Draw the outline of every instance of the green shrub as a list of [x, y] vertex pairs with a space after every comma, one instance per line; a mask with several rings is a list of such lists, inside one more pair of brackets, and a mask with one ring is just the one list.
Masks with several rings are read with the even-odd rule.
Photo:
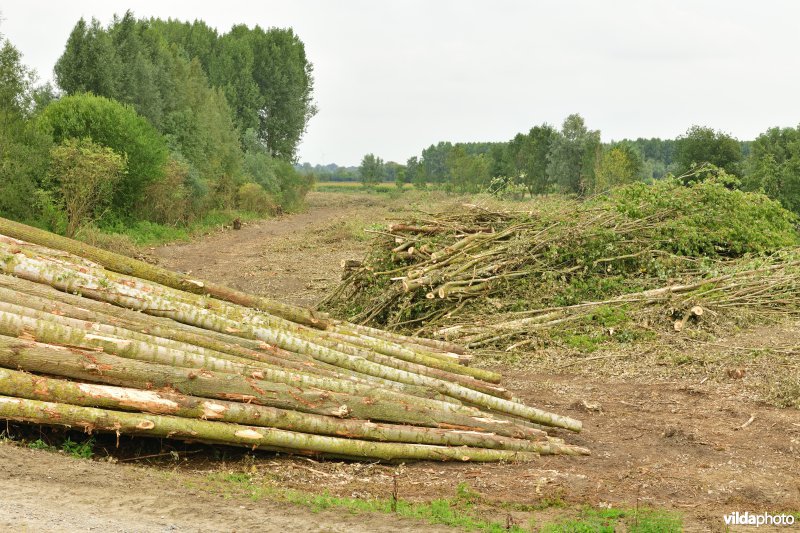
[[247, 183], [239, 187], [237, 194], [237, 204], [239, 209], [249, 212], [257, 214], [262, 216], [276, 213], [276, 206], [271, 196], [257, 183]]
[[72, 238], [78, 228], [100, 215], [110, 204], [114, 195], [116, 185], [124, 174], [125, 158], [111, 150], [95, 143], [87, 138], [82, 139], [66, 139], [51, 150], [51, 159], [50, 172], [65, 210], [67, 221], [65, 235]]
[[146, 220], [162, 224], [173, 224], [186, 223], [192, 216], [192, 203], [190, 198], [191, 192], [187, 184], [189, 180], [190, 167], [186, 162], [172, 158], [166, 163], [164, 176], [147, 185], [144, 192], [144, 199], [136, 214]]
[[83, 442], [75, 442], [68, 437], [62, 444], [61, 449], [67, 454], [77, 458], [90, 459], [93, 455], [93, 449], [95, 441], [94, 438], [90, 438]]
[[110, 148], [119, 154], [125, 154], [127, 158], [127, 171], [114, 192], [113, 207], [120, 213], [129, 214], [141, 199], [147, 185], [162, 177], [168, 154], [165, 140], [151, 124], [131, 107], [110, 99], [86, 93], [64, 97], [49, 104], [38, 118], [38, 124], [42, 131], [52, 136], [57, 143], [70, 138], [89, 138], [95, 143]]
[[521, 201], [524, 197], [528, 189], [523, 183], [519, 183], [512, 178], [504, 176], [499, 176], [491, 179], [489, 186], [485, 190], [485, 192], [497, 198], [505, 200], [512, 200]]
[[650, 185], [639, 183], [620, 188], [613, 192], [608, 199], [600, 202], [634, 219], [653, 218], [652, 240], [659, 248], [684, 256], [735, 257], [750, 253], [762, 253], [797, 244], [798, 236], [795, 227], [797, 217], [782, 207], [780, 203], [760, 193], [746, 192], [729, 188], [724, 175], [685, 186], [676, 180], [666, 179]]

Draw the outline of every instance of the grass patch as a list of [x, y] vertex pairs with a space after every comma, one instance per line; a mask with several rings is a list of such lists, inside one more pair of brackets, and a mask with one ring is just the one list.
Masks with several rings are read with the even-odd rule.
[[669, 533], [682, 531], [682, 521], [676, 514], [658, 510], [649, 509], [627, 510], [613, 508], [607, 509], [587, 508], [582, 509], [578, 517], [564, 519], [544, 525], [539, 531], [543, 533], [611, 533], [622, 530], [631, 533]]
[[[403, 517], [423, 520], [429, 523], [459, 528], [466, 531], [479, 531], [491, 533], [510, 532], [521, 533], [530, 531], [563, 532], [584, 532], [625, 531], [641, 533], [665, 533], [681, 531], [681, 519], [677, 514], [651, 509], [601, 509], [588, 507], [572, 510], [560, 499], [547, 499], [531, 504], [486, 501], [465, 483], [457, 485], [454, 496], [423, 502], [414, 502], [402, 499], [380, 498], [355, 498], [332, 495], [328, 492], [314, 493], [276, 486], [265, 479], [243, 472], [214, 473], [207, 476], [205, 485], [193, 487], [221, 494], [227, 498], [237, 495], [244, 496], [256, 501], [266, 498], [305, 506], [316, 512], [327, 510], [339, 510], [355, 514], [364, 513], [394, 514]], [[549, 521], [537, 527], [536, 514], [546, 510], [551, 517], [553, 510], [563, 511], [564, 518]], [[519, 525], [519, 513], [529, 513], [527, 525]], [[510, 512], [518, 513], [511, 521]], [[506, 516], [506, 521], [492, 518]]]
[[58, 448], [47, 443], [40, 438], [32, 442], [28, 443], [28, 447], [32, 449], [42, 450], [49, 451], [58, 451]]
[[382, 230], [383, 226], [379, 224], [359, 218], [348, 218], [336, 222], [319, 230], [314, 231], [313, 236], [322, 243], [327, 244], [335, 244], [348, 241], [366, 242], [370, 240], [372, 236], [364, 230]]
[[359, 192], [367, 194], [398, 194], [413, 189], [412, 184], [405, 184], [403, 188], [399, 189], [393, 182], [386, 182], [371, 186], [365, 186], [360, 182], [319, 182], [314, 185], [314, 190], [318, 192], [351, 193], [355, 193]]
[[238, 211], [224, 211], [213, 211], [198, 219], [186, 225], [167, 225], [146, 221], [136, 221], [132, 223], [117, 223], [101, 228], [101, 232], [126, 236], [135, 244], [140, 246], [157, 245], [177, 241], [184, 241], [220, 228], [225, 225], [229, 225], [237, 218], [243, 221], [257, 220], [263, 217], [253, 213]]
[[263, 219], [264, 217], [254, 213], [238, 211], [212, 211], [201, 218], [188, 224], [176, 225], [161, 224], [147, 221], [120, 221], [81, 228], [76, 238], [91, 245], [125, 255], [137, 257], [141, 247], [156, 246], [181, 241], [188, 241], [192, 239], [230, 225], [237, 218], [243, 221], [249, 221]]
[[[74, 457], [84, 459], [90, 459], [94, 455], [93, 450], [95, 443], [95, 438], [89, 438], [82, 442], [74, 441], [68, 436], [61, 442], [60, 446], [52, 445], [40, 438], [27, 443], [27, 447], [31, 449], [42, 450], [52, 452], [61, 452]], [[15, 439], [6, 437], [9, 440], [16, 443]], [[24, 442], [20, 443], [17, 444], [24, 444]]]
[[395, 514], [399, 516], [424, 520], [431, 524], [438, 524], [461, 528], [468, 531], [481, 531], [491, 533], [509, 532], [522, 533], [526, 531], [518, 526], [507, 527], [505, 523], [485, 519], [478, 516], [476, 505], [481, 497], [465, 484], [459, 484], [454, 497], [438, 499], [428, 502], [412, 502], [402, 499], [362, 498], [339, 497], [325, 492], [317, 494], [274, 486], [254, 480], [251, 475], [244, 473], [230, 473], [226, 474], [210, 474], [207, 479], [210, 483], [205, 489], [231, 497], [235, 492], [244, 495], [256, 501], [267, 497], [309, 507], [315, 512], [332, 509], [342, 510], [352, 513], [372, 513]]
[[74, 442], [68, 436], [62, 444], [61, 449], [63, 452], [76, 458], [89, 459], [93, 456], [93, 449], [95, 441], [94, 438], [90, 438], [82, 442]]

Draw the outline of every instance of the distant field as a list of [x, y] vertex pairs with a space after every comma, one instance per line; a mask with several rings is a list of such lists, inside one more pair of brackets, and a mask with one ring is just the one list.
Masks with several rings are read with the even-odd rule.
[[[394, 182], [383, 182], [370, 189], [365, 189], [361, 182], [347, 181], [329, 181], [325, 182], [317, 182], [314, 189], [321, 192], [353, 192], [363, 190], [373, 192], [387, 192], [396, 191], [397, 187]], [[407, 190], [413, 188], [412, 184], [406, 183], [403, 188]]]

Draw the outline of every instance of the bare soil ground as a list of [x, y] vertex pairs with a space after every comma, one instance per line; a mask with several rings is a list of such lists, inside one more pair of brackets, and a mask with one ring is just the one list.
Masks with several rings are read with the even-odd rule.
[[[307, 508], [248, 498], [248, 490], [220, 494], [219, 487], [207, 481], [215, 472], [244, 471], [251, 482], [347, 497], [390, 497], [396, 477], [399, 497], [417, 502], [452, 496], [457, 484], [463, 482], [480, 494], [479, 507], [486, 517], [508, 523], [541, 525], [557, 517], [574, 515], [581, 506], [666, 509], [680, 514], [686, 531], [725, 531], [723, 515], [733, 512], [800, 512], [800, 410], [776, 407], [798, 396], [798, 353], [800, 322], [761, 325], [715, 338], [690, 339], [636, 352], [596, 352], [589, 357], [571, 352], [544, 350], [530, 353], [512, 363], [487, 357], [485, 363], [504, 372], [507, 387], [529, 403], [584, 420], [582, 434], [561, 436], [594, 452], [590, 458], [544, 457], [532, 464], [474, 465], [420, 463], [401, 466], [324, 462], [246, 454], [224, 463], [207, 458], [195, 460], [144, 459], [136, 466], [77, 460], [58, 454], [0, 445], [0, 525], [0, 529], [61, 530], [134, 530], [138, 531], [241, 530], [368, 531], [435, 530], [430, 526], [377, 514], [312, 513]], [[415, 207], [408, 202], [364, 194], [312, 193], [309, 211], [211, 235], [197, 242], [164, 247], [151, 251], [163, 265], [247, 290], [306, 305], [318, 302], [339, 279], [342, 260], [361, 257], [367, 247], [362, 230]]]
[[230, 229], [213, 234], [194, 242], [161, 247], [150, 251], [163, 266], [176, 270], [193, 273], [202, 278], [214, 280], [244, 291], [268, 295], [299, 305], [314, 306], [327, 290], [337, 283], [342, 273], [342, 260], [362, 257], [367, 249], [368, 234], [363, 231], [370, 226], [384, 224], [389, 217], [398, 216], [415, 206], [376, 195], [311, 192], [308, 197], [308, 209], [305, 213], [286, 215], [277, 218], [245, 225], [240, 231]]
[[207, 531], [220, 532], [252, 531], [281, 532], [303, 531], [314, 532], [375, 532], [416, 531], [419, 522], [376, 515], [357, 516], [330, 512], [313, 513], [311, 509], [264, 500], [256, 502], [242, 499], [232, 500], [229, 495], [192, 488], [204, 478], [199, 473], [185, 472], [177, 476], [165, 470], [97, 461], [89, 461], [40, 450], [34, 450], [0, 444], [0, 531], [73, 533], [77, 531], [158, 533]]

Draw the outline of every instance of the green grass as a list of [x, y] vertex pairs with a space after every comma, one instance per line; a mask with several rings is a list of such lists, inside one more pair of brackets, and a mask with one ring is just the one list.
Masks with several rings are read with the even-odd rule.
[[154, 246], [181, 241], [187, 241], [230, 224], [237, 218], [243, 221], [263, 219], [265, 217], [253, 213], [238, 211], [212, 211], [203, 217], [191, 223], [183, 225], [168, 225], [145, 221], [121, 221], [109, 222], [96, 226], [87, 226], [81, 229], [76, 237], [80, 240], [89, 244], [125, 255], [135, 256], [141, 247]]
[[225, 474], [212, 474], [207, 477], [211, 484], [205, 489], [221, 493], [226, 497], [230, 497], [235, 493], [242, 493], [256, 501], [267, 497], [309, 507], [315, 512], [331, 509], [335, 509], [353, 513], [374, 513], [395, 514], [399, 516], [424, 520], [431, 524], [438, 524], [461, 528], [468, 531], [524, 533], [525, 530], [517, 526], [507, 529], [506, 524], [477, 517], [475, 506], [480, 497], [465, 484], [459, 484], [454, 497], [438, 499], [428, 502], [412, 502], [400, 499], [369, 498], [365, 499], [335, 496], [325, 492], [318, 494], [278, 487], [254, 481], [250, 475], [241, 472]]
[[49, 451], [58, 451], [57, 447], [48, 444], [41, 439], [38, 439], [29, 443], [28, 442], [28, 447], [32, 449], [44, 450]]
[[682, 531], [682, 522], [676, 514], [658, 510], [649, 509], [627, 510], [613, 508], [607, 509], [600, 509], [588, 507], [581, 511], [577, 518], [569, 518], [546, 524], [539, 530], [543, 533], [611, 533], [622, 530], [632, 533], [669, 533]]
[[[220, 493], [228, 499], [236, 494], [246, 496], [256, 501], [266, 498], [283, 501], [307, 507], [316, 512], [327, 510], [339, 510], [353, 514], [367, 513], [395, 514], [403, 517], [423, 520], [429, 523], [459, 528], [466, 531], [478, 531], [490, 533], [540, 531], [551, 533], [567, 532], [586, 533], [624, 531], [639, 533], [668, 533], [681, 531], [682, 523], [678, 515], [664, 511], [648, 509], [601, 509], [589, 507], [578, 508], [577, 512], [560, 499], [546, 499], [534, 504], [508, 502], [494, 503], [485, 501], [465, 483], [458, 484], [454, 496], [425, 502], [413, 502], [401, 499], [394, 501], [389, 498], [356, 498], [335, 496], [327, 492], [315, 493], [278, 487], [266, 481], [259, 481], [249, 474], [242, 472], [223, 474], [215, 473], [206, 477], [209, 484], [199, 487], [212, 492]], [[509, 511], [530, 513], [527, 527], [494, 520], [486, 516], [510, 516]], [[547, 510], [550, 517], [554, 509], [563, 512], [563, 518], [551, 519], [537, 527], [536, 513]]]
[[185, 225], [167, 225], [146, 221], [137, 221], [130, 224], [119, 224], [106, 228], [101, 228], [102, 232], [127, 236], [134, 244], [142, 246], [163, 244], [169, 242], [189, 240], [193, 237], [219, 228], [225, 225], [230, 225], [236, 217], [243, 221], [255, 220], [263, 217], [253, 213], [238, 211], [229, 211], [212, 211], [201, 218]]
[[[353, 193], [357, 192], [385, 194], [398, 193], [402, 191], [393, 183], [385, 182], [369, 187], [365, 187], [361, 182], [319, 182], [314, 185], [314, 190], [318, 192], [340, 192]], [[405, 184], [402, 190], [405, 191], [413, 189], [412, 184]]]
[[74, 442], [68, 436], [61, 446], [62, 451], [67, 454], [77, 458], [90, 459], [93, 455], [93, 449], [95, 442], [94, 438], [90, 438], [82, 442]]

